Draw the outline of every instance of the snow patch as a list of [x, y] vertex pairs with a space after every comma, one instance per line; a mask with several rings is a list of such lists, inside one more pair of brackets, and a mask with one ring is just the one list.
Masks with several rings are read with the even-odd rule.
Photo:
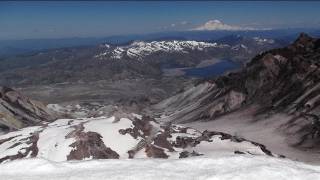
[[86, 133], [90, 131], [99, 133], [102, 137], [104, 144], [108, 147], [117, 152], [120, 156], [120, 158], [128, 158], [129, 156], [127, 152], [133, 148], [138, 143], [140, 139], [139, 138], [135, 139], [129, 134], [122, 135], [119, 132], [120, 129], [125, 129], [131, 127], [133, 127], [132, 122], [132, 121], [126, 118], [122, 118], [117, 122], [113, 122], [115, 121], [115, 117], [112, 117], [108, 118], [103, 118], [99, 120], [91, 121], [85, 124], [84, 125]]

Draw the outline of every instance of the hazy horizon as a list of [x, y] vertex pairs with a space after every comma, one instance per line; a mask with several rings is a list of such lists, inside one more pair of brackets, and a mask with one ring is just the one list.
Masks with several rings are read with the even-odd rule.
[[225, 30], [233, 31], [238, 30], [258, 30], [275, 29], [298, 28], [320, 28], [320, 13], [317, 8], [320, 2], [230, 2], [125, 2], [98, 2], [0, 2], [0, 40], [41, 39], [80, 38], [105, 37], [119, 35], [145, 34], [166, 32], [170, 31]]

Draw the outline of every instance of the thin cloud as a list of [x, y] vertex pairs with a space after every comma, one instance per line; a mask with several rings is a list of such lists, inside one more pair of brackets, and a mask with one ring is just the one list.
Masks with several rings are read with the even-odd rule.
[[179, 23], [182, 25], [186, 25], [191, 24], [187, 21], [183, 21]]
[[192, 24], [190, 22], [186, 21], [178, 21], [180, 22], [176, 22], [169, 24], [159, 27], [158, 28], [158, 29], [165, 30], [186, 30], [192, 27]]

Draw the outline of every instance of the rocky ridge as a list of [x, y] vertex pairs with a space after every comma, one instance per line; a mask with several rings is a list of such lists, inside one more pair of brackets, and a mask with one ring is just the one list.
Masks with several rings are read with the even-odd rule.
[[51, 114], [45, 106], [41, 103], [37, 101], [32, 100], [24, 96], [18, 92], [10, 88], [6, 87], [0, 87], [0, 128], [6, 130], [14, 130], [19, 129], [24, 127], [38, 124], [42, 122], [48, 122], [54, 120], [55, 116]]

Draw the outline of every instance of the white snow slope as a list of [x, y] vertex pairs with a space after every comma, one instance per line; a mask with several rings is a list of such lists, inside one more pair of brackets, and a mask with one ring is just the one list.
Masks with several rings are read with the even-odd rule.
[[[117, 122], [114, 116], [109, 118], [104, 117], [76, 119], [60, 119], [48, 124], [41, 126], [29, 127], [0, 136], [0, 163], [23, 158], [42, 158], [58, 162], [70, 160], [107, 159], [116, 158], [125, 159], [130, 158], [130, 151], [134, 151], [133, 158], [146, 158], [151, 157], [156, 158], [163, 157], [161, 158], [177, 159], [181, 156], [187, 157], [192, 156], [192, 152], [194, 151], [208, 157], [233, 154], [237, 151], [242, 153], [260, 156], [261, 155], [277, 155], [267, 152], [262, 145], [242, 139], [236, 139], [236, 137], [218, 132], [209, 133], [205, 136], [197, 130], [177, 125], [171, 125], [169, 132], [155, 122], [142, 119], [131, 120], [127, 118], [120, 118]], [[119, 156], [117, 157], [113, 155], [105, 156], [108, 150], [105, 148], [109, 148]], [[143, 145], [144, 141], [148, 141], [148, 146]], [[101, 149], [101, 146], [107, 147]], [[96, 133], [96, 136], [91, 133]]]
[[315, 180], [320, 179], [320, 167], [308, 165], [301, 163], [283, 159], [279, 159], [266, 156], [233, 155], [227, 156], [207, 158], [201, 157], [173, 160], [147, 159], [117, 160], [100, 160], [61, 162], [54, 162], [42, 159], [25, 159], [10, 162], [0, 165], [0, 179], [3, 180], [93, 180], [102, 180], [106, 179], [111, 180], [117, 179], [146, 180], [150, 179], [155, 180], [161, 179], [176, 180], [174, 179], [185, 180], [238, 180], [238, 179], [245, 180]]

